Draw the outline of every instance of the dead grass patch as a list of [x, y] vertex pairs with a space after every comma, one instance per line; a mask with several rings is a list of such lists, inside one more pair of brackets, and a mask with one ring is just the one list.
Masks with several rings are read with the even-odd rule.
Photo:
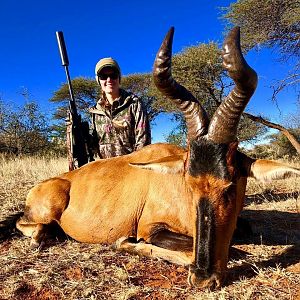
[[[253, 235], [236, 242], [231, 249], [227, 280], [224, 287], [218, 291], [212, 292], [189, 287], [187, 283], [187, 269], [161, 261], [113, 251], [109, 245], [95, 245], [80, 243], [68, 238], [58, 238], [48, 241], [43, 251], [33, 251], [29, 249], [29, 239], [18, 236], [14, 236], [0, 244], [0, 299], [197, 299], [262, 299], [267, 300], [276, 299], [299, 299], [300, 291], [300, 262], [299, 179], [293, 179], [262, 185], [250, 181], [247, 194], [246, 205], [243, 215], [252, 225]], [[67, 170], [67, 161], [62, 159], [52, 160], [41, 158], [23, 158], [7, 160], [0, 158], [0, 190], [1, 218], [23, 209], [26, 194], [33, 185], [42, 180], [56, 175]]]

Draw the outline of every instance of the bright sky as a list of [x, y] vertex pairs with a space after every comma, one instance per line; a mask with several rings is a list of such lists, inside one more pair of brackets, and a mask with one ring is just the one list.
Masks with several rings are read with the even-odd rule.
[[[156, 53], [165, 34], [171, 26], [175, 26], [174, 53], [192, 45], [213, 40], [222, 42], [225, 23], [220, 18], [222, 13], [218, 7], [229, 5], [233, 1], [225, 0], [188, 0], [184, 1], [180, 0], [165, 1], [159, 0], [139, 1], [135, 0], [131, 1], [117, 0], [108, 1], [74, 0], [70, 1], [58, 0], [0, 0], [0, 38], [1, 42], [0, 59], [0, 95], [3, 100], [12, 102], [17, 105], [23, 103], [24, 99], [20, 94], [24, 88], [29, 91], [31, 99], [38, 101], [44, 111], [53, 111], [53, 105], [48, 100], [61, 84], [66, 81], [58, 50], [55, 32], [63, 30], [70, 63], [69, 69], [71, 78], [79, 76], [94, 77], [94, 66], [101, 57], [113, 56], [119, 63], [124, 75], [135, 73], [150, 72]], [[265, 87], [281, 73], [285, 71], [284, 67], [275, 64], [268, 50], [247, 54], [247, 61], [258, 72], [260, 80], [258, 89], [247, 109], [251, 112], [257, 114], [261, 113], [269, 117], [275, 122], [279, 122], [281, 116], [275, 104], [270, 101], [271, 91]], [[157, 125], [153, 129], [154, 142], [163, 140], [163, 136], [173, 125], [163, 116], [157, 120]], [[279, 101], [279, 107], [283, 114], [288, 114], [295, 109], [291, 94], [284, 94]]]

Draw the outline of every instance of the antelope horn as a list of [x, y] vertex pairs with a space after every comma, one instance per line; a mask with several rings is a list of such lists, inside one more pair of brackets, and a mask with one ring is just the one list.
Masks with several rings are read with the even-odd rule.
[[254, 92], [257, 85], [257, 74], [247, 63], [243, 57], [240, 45], [240, 28], [235, 26], [228, 35], [223, 45], [223, 67], [228, 71], [229, 75], [235, 82], [235, 87], [217, 109], [212, 118], [209, 126], [207, 138], [218, 143], [228, 143], [237, 139], [237, 131], [238, 125], [241, 115]]
[[208, 123], [208, 118], [206, 113], [197, 99], [184, 87], [179, 84], [173, 79], [171, 71], [172, 46], [174, 31], [174, 27], [171, 27], [166, 36], [156, 56], [153, 69], [153, 76], [155, 85], [162, 94], [171, 99], [184, 115], [186, 122], [189, 142], [197, 138], [197, 137], [205, 135], [207, 133]]

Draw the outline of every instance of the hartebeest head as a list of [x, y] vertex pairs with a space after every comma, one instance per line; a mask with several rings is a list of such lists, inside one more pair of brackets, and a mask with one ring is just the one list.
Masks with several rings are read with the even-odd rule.
[[223, 65], [235, 83], [235, 88], [216, 110], [210, 122], [205, 111], [197, 99], [187, 90], [173, 79], [171, 71], [171, 59], [174, 28], [170, 28], [157, 54], [154, 65], [153, 75], [156, 86], [162, 93], [173, 101], [182, 112], [186, 121], [188, 133], [188, 146], [189, 150], [185, 164], [184, 176], [189, 185], [193, 200], [193, 207], [195, 212], [194, 231], [193, 261], [190, 267], [189, 282], [194, 285], [203, 286], [220, 286], [227, 264], [229, 246], [239, 213], [237, 204], [238, 198], [237, 182], [240, 176], [236, 162], [237, 144], [237, 128], [242, 113], [255, 90], [257, 82], [257, 76], [255, 72], [246, 62], [242, 54], [240, 46], [240, 33], [239, 28], [234, 28], [229, 34], [224, 43], [223, 50]]

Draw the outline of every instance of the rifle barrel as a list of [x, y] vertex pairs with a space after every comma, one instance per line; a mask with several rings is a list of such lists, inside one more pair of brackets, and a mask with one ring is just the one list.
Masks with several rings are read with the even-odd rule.
[[56, 31], [56, 35], [59, 48], [60, 55], [62, 63], [62, 66], [64, 66], [66, 74], [66, 76], [68, 84], [69, 92], [71, 100], [69, 103], [69, 108], [70, 112], [73, 117], [77, 117], [78, 116], [76, 107], [75, 103], [75, 99], [74, 95], [68, 67], [69, 65], [69, 61], [67, 53], [66, 44], [65, 46], [64, 36], [62, 31]]
[[[64, 66], [66, 74], [70, 97], [69, 105], [69, 109], [72, 123], [71, 127], [67, 128], [67, 136], [68, 148], [69, 166], [69, 170], [73, 170], [75, 166], [74, 161], [76, 157], [78, 162], [78, 167], [82, 166], [88, 162], [88, 158], [86, 150], [86, 146], [85, 137], [83, 136], [82, 127], [81, 116], [77, 112], [75, 100], [73, 92], [72, 85], [68, 69], [69, 63], [66, 47], [62, 31], [57, 31], [56, 34], [57, 39], [61, 58], [62, 62], [62, 66]], [[73, 142], [71, 146], [71, 138]]]
[[68, 66], [69, 64], [69, 62], [66, 48], [64, 39], [63, 32], [61, 31], [56, 31], [56, 35], [59, 48], [61, 58], [62, 62], [62, 66]]

